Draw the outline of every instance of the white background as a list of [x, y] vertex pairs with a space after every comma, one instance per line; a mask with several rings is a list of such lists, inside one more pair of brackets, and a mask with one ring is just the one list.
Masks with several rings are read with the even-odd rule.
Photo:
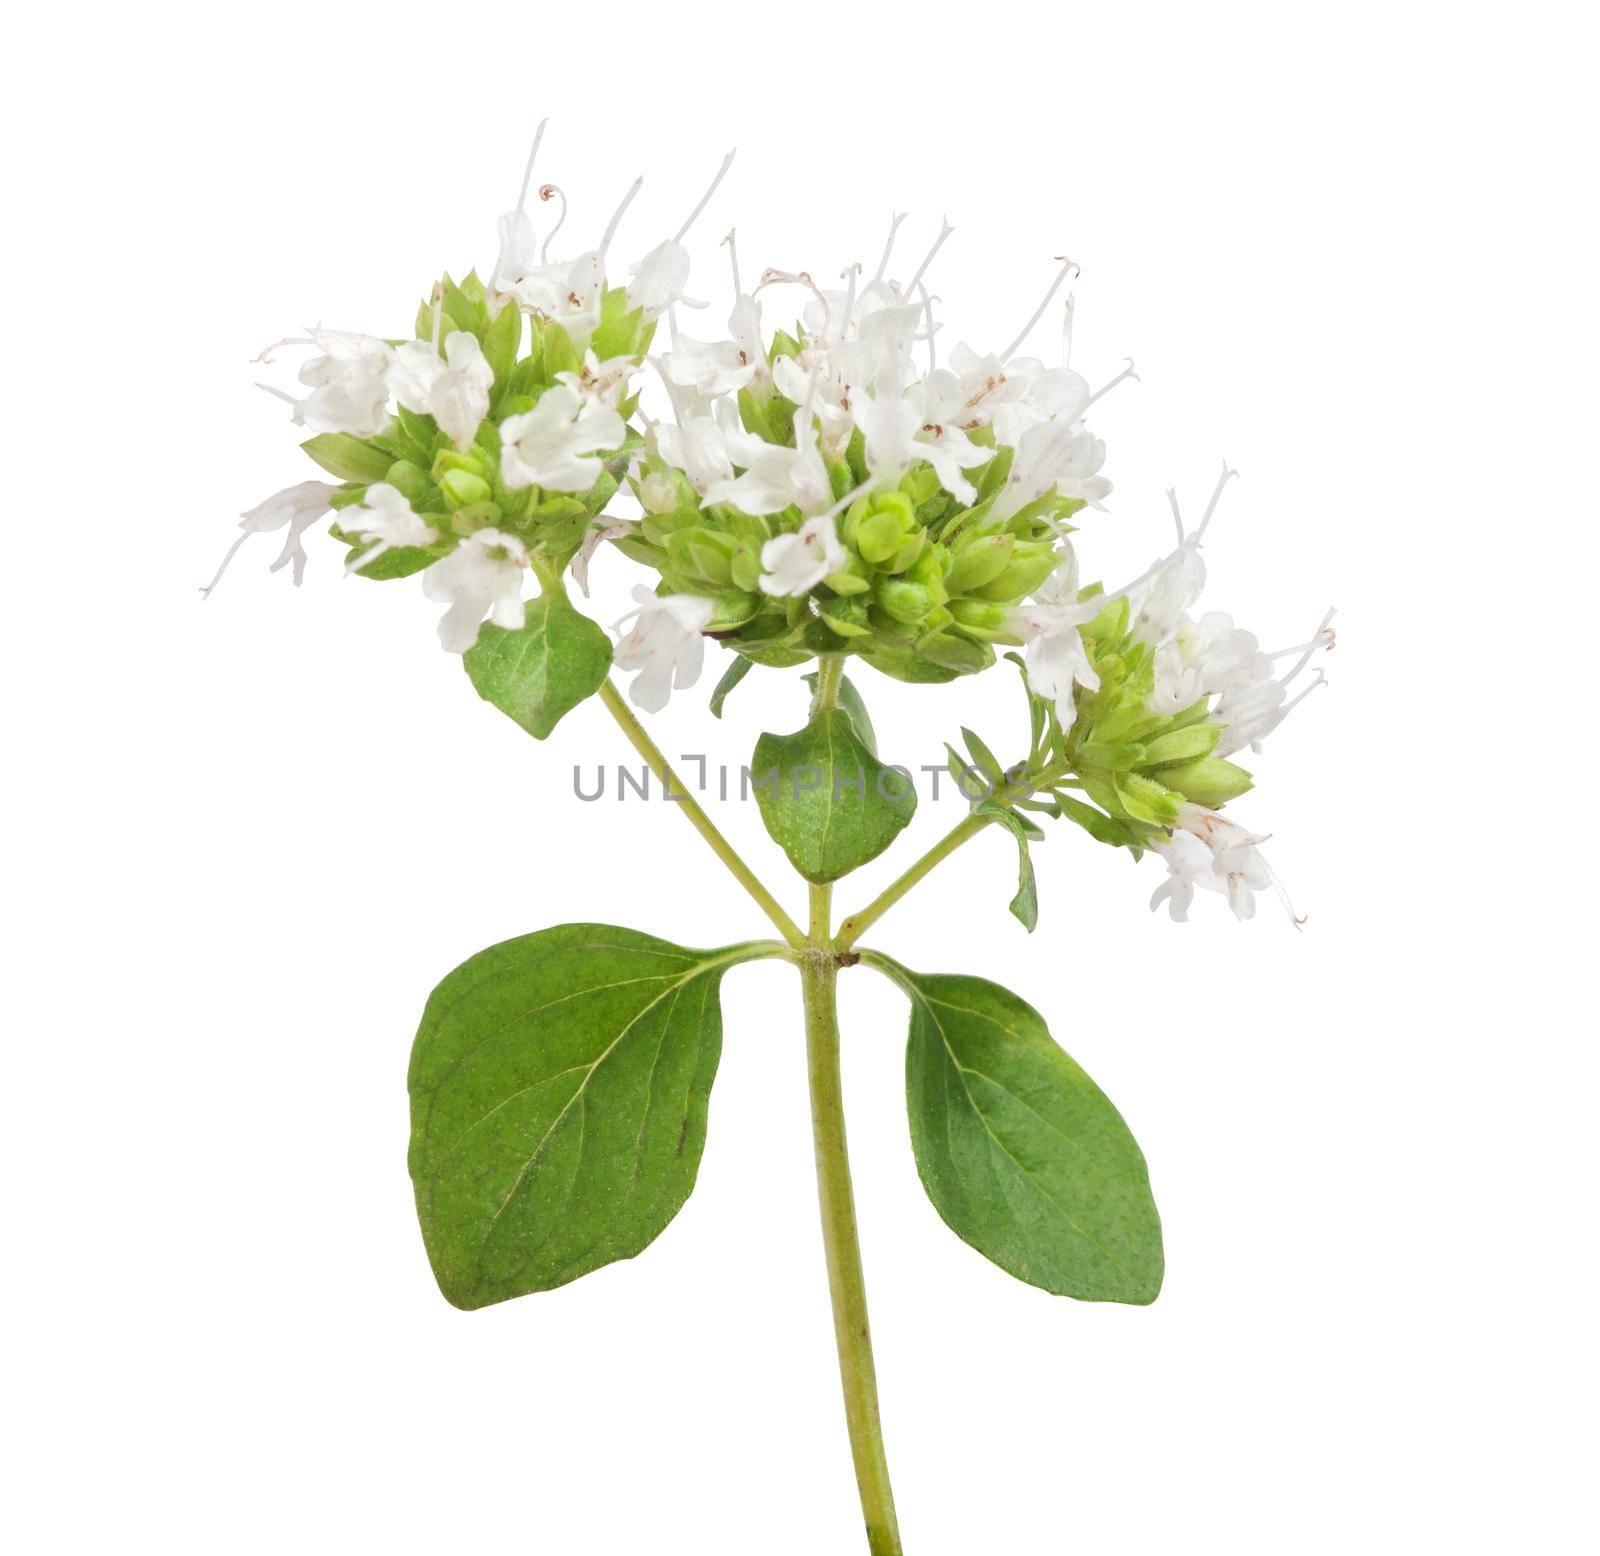
[[[1006, 914], [1015, 856], [997, 834], [960, 853], [871, 937], [915, 967], [980, 972], [1020, 991], [1120, 1106], [1146, 1149], [1167, 1233], [1169, 1280], [1152, 1309], [1075, 1305], [1013, 1282], [949, 1234], [920, 1192], [903, 1124], [901, 997], [866, 971], [845, 980], [847, 1090], [888, 1438], [908, 1552], [1593, 1551], [1594, 1403], [1593, 685], [1595, 347], [1593, 31], [1577, 6], [1083, 7], [340, 7], [86, 6], [11, 19], [7, 119], [8, 818], [7, 1395], [19, 1483], [0, 1515], [18, 1552], [850, 1552], [860, 1547], [815, 1224], [795, 977], [772, 963], [727, 978], [726, 1044], [698, 1191], [655, 1247], [558, 1292], [463, 1315], [439, 1298], [422, 1254], [405, 1171], [407, 1046], [427, 988], [481, 945], [560, 920], [607, 919], [703, 945], [761, 932], [750, 906], [671, 810], [575, 801], [570, 769], [626, 754], [595, 703], [538, 747], [473, 695], [413, 584], [346, 583], [325, 540], [297, 593], [259, 540], [206, 606], [198, 594], [246, 506], [309, 473], [248, 360], [268, 340], [315, 320], [393, 335], [439, 268], [487, 265], [536, 120], [553, 116], [540, 170], [572, 193], [571, 237], [589, 242], [636, 171], [649, 175], [619, 242], [635, 254], [671, 230], [732, 142], [740, 158], [699, 231], [698, 291], [728, 303], [720, 234], [736, 220], [745, 262], [836, 270], [876, 251], [890, 209], [909, 209], [908, 253], [956, 222], [935, 277], [955, 339], [1006, 340], [1066, 251], [1082, 263], [1075, 362], [1102, 378], [1132, 353], [1143, 377], [1098, 408], [1116, 495], [1081, 537], [1087, 574], [1121, 579], [1168, 543], [1167, 484], [1201, 505], [1223, 455], [1242, 470], [1212, 531], [1210, 596], [1276, 647], [1341, 607], [1332, 681], [1274, 738], [1242, 803], [1309, 923], [1234, 923], [1212, 897], [1187, 929], [1145, 912], [1161, 871], [1063, 831], [1038, 851], [1043, 919], [1032, 939]], [[929, 762], [961, 721], [1014, 746], [1021, 698], [1006, 669], [943, 693], [861, 676], [888, 753]], [[666, 748], [744, 761], [758, 731], [802, 717], [794, 675], [747, 680], [719, 726], [703, 710], [718, 663], [658, 724]], [[908, 843], [840, 890], [845, 907], [870, 894], [960, 814], [925, 798]], [[751, 806], [716, 813], [770, 877], [783, 872]], [[618, 616], [637, 569], [602, 557], [594, 614]]]

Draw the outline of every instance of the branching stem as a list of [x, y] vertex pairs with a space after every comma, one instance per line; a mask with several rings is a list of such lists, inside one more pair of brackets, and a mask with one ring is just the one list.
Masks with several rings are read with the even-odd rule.
[[700, 807], [638, 720], [613, 682], [608, 679], [600, 689], [600, 699], [630, 742], [662, 784], [668, 797], [680, 806], [689, 821], [791, 946], [800, 947], [806, 936]]

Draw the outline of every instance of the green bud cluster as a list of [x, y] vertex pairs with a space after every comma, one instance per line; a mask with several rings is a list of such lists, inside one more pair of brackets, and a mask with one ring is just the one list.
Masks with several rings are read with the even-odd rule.
[[[1013, 611], [1054, 569], [1060, 559], [1054, 543], [1082, 502], [1050, 496], [1001, 521], [990, 516], [1011, 464], [1011, 450], [1003, 449], [974, 473], [978, 500], [968, 506], [943, 490], [931, 464], [913, 464], [894, 488], [862, 495], [846, 507], [836, 524], [846, 559], [806, 596], [791, 599], [763, 594], [761, 552], [767, 541], [800, 528], [805, 518], [794, 506], [766, 517], [748, 515], [726, 503], [704, 505], [682, 472], [647, 458], [633, 486], [646, 513], [635, 533], [618, 543], [625, 552], [660, 571], [667, 591], [710, 597], [717, 608], [706, 630], [758, 664], [795, 665], [819, 654], [858, 655], [884, 673], [906, 681], [936, 682], [983, 670], [994, 662], [994, 645], [1019, 643], [1012, 624]], [[747, 389], [739, 399], [745, 429], [779, 446], [794, 447], [797, 407], [767, 385], [764, 396]], [[864, 443], [859, 431], [827, 474], [839, 502], [868, 481]], [[780, 335], [773, 354], [784, 351], [788, 339]]]
[[[632, 438], [606, 460], [605, 471], [589, 492], [574, 494], [508, 487], [502, 478], [500, 425], [509, 417], [529, 411], [562, 372], [579, 372], [584, 358], [560, 323], [524, 314], [514, 303], [493, 309], [483, 283], [474, 272], [458, 283], [446, 276], [417, 310], [416, 339], [433, 339], [437, 309], [441, 344], [454, 332], [474, 335], [494, 376], [489, 412], [468, 448], [460, 451], [430, 416], [399, 407], [387, 430], [363, 439], [344, 433], [324, 433], [301, 445], [315, 462], [345, 483], [330, 500], [335, 512], [334, 536], [359, 551], [358, 525], [345, 532], [337, 523], [338, 510], [361, 506], [369, 486], [384, 481], [399, 490], [417, 514], [431, 521], [440, 538], [428, 547], [394, 547], [360, 570], [361, 577], [385, 580], [414, 574], [450, 552], [460, 537], [491, 527], [521, 539], [538, 565], [558, 575], [614, 491], [638, 441]], [[604, 292], [599, 324], [588, 346], [599, 357], [643, 357], [655, 327], [626, 306], [626, 291], [616, 288]], [[618, 409], [626, 420], [636, 401], [626, 398]]]
[[[1098, 689], [1077, 688], [1072, 726], [1064, 732], [1051, 701], [1028, 691], [1032, 736], [1029, 758], [1003, 775], [1005, 803], [1074, 820], [1102, 842], [1139, 851], [1173, 827], [1186, 803], [1215, 810], [1253, 787], [1252, 774], [1236, 764], [1212, 754], [1222, 734], [1204, 696], [1174, 714], [1154, 709], [1155, 651], [1131, 629], [1129, 599], [1118, 595], [1080, 630], [1085, 648], [1099, 681]], [[952, 752], [952, 770], [962, 779], [974, 770]], [[1001, 778], [997, 765], [975, 756], [978, 770], [993, 767], [988, 788]], [[1098, 584], [1082, 591], [1080, 599], [1090, 599], [1100, 591]], [[1022, 669], [1021, 658], [1007, 655]]]

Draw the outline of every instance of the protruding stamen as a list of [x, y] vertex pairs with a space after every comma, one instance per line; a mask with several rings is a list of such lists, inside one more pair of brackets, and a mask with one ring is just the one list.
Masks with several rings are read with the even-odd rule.
[[257, 382], [256, 387], [298, 408], [300, 401], [293, 395], [274, 386], [265, 383]]
[[926, 256], [906, 286], [906, 295], [914, 290], [927, 271], [936, 255], [954, 230], [953, 226], [942, 216], [941, 232]]
[[925, 285], [919, 283], [918, 289], [921, 293], [923, 300], [929, 361], [928, 370], [930, 375], [937, 370], [935, 341], [936, 327], [933, 314], [933, 299]]
[[262, 351], [252, 362], [264, 365], [271, 365], [273, 361], [271, 353], [281, 347], [291, 345], [312, 345], [316, 344], [315, 340], [307, 335], [300, 337], [286, 337], [267, 346]]
[[559, 198], [561, 203], [560, 216], [542, 244], [540, 254], [540, 264], [547, 264], [550, 245], [567, 218], [568, 204], [564, 191], [552, 183], [546, 183], [539, 188], [538, 195], [541, 202], [547, 202], [553, 198]]
[[516, 207], [517, 212], [524, 211], [532, 173], [545, 130], [549, 120], [547, 116], [538, 126], [527, 161], [524, 175]]
[[763, 274], [756, 288], [757, 292], [772, 284], [798, 284], [808, 289], [819, 303], [823, 313], [821, 336], [827, 339], [831, 318], [831, 309], [826, 297], [818, 287], [808, 272], [788, 272], [769, 267]]
[[1085, 410], [1097, 402], [1124, 380], [1139, 381], [1132, 358], [1127, 358], [1125, 367], [1118, 375], [1092, 394], [1085, 403]]
[[609, 223], [595, 252], [598, 259], [603, 260], [619, 226], [623, 216], [642, 186], [644, 175], [640, 175], [630, 186]]
[[738, 261], [736, 239], [736, 229], [731, 228], [722, 241], [729, 249], [734, 291], [736, 301], [743, 293]]
[[1185, 540], [1185, 532], [1178, 501], [1175, 486], [1167, 489], [1167, 495], [1177, 533], [1177, 540], [1180, 548]]
[[1286, 687], [1302, 672], [1318, 650], [1333, 650], [1337, 637], [1330, 624], [1336, 614], [1336, 608], [1330, 608], [1309, 641], [1274, 653], [1268, 656], [1274, 660], [1296, 653], [1302, 655], [1294, 666], [1282, 679], [1281, 684]]
[[1042, 316], [1058, 290], [1071, 274], [1078, 271], [1079, 267], [1066, 256], [1057, 256], [1063, 265], [1036, 309], [1011, 343], [1001, 354], [1002, 363], [1008, 361], [1023, 343]]
[[703, 211], [730, 168], [736, 154], [736, 148], [726, 154], [718, 171], [707, 189], [674, 236], [673, 241], [680, 243]]
[[1073, 332], [1075, 308], [1075, 297], [1070, 292], [1065, 301], [1061, 333], [1061, 350], [1063, 366], [1070, 367], [1073, 343]]
[[908, 213], [898, 213], [893, 215], [891, 224], [877, 269], [872, 279], [874, 284], [883, 279], [893, 250], [898, 229]]
[[236, 553], [253, 532], [246, 530], [237, 537], [226, 553], [212, 580], [199, 591], [208, 598], [224, 574]]
[[1219, 479], [1194, 537], [1196, 544], [1201, 540], [1217, 508], [1223, 490], [1229, 481], [1239, 473], [1224, 462]]
[[845, 338], [852, 322], [856, 301], [858, 279], [863, 267], [860, 262], [854, 262], [841, 273], [840, 278], [847, 282], [846, 300], [840, 326], [840, 341]]

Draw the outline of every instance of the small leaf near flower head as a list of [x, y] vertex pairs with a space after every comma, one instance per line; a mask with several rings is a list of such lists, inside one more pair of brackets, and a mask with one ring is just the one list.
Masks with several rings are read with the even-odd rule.
[[343, 433], [324, 433], [303, 442], [300, 447], [316, 464], [342, 480], [366, 483], [384, 480], [393, 461], [392, 456], [362, 440]]
[[977, 807], [976, 814], [986, 816], [1006, 827], [1015, 837], [1019, 852], [1019, 880], [1018, 889], [1008, 908], [1030, 934], [1037, 927], [1038, 917], [1037, 885], [1029, 851], [1030, 839], [1028, 826], [1015, 812], [1000, 804], [985, 802]]
[[575, 610], [563, 594], [552, 592], [525, 606], [523, 627], [511, 630], [490, 624], [481, 629], [476, 643], [465, 654], [463, 664], [477, 693], [538, 739], [547, 738], [561, 718], [602, 686], [612, 662], [611, 640], [599, 625]]
[[754, 666], [754, 662], [744, 655], [736, 654], [713, 690], [709, 703], [709, 709], [713, 716], [720, 719], [728, 696]]
[[801, 874], [818, 885], [836, 880], [881, 854], [912, 818], [917, 796], [907, 774], [881, 763], [857, 732], [852, 717], [841, 708], [819, 711], [803, 729], [786, 736], [763, 734], [757, 743], [751, 766], [757, 799], [766, 828]]

